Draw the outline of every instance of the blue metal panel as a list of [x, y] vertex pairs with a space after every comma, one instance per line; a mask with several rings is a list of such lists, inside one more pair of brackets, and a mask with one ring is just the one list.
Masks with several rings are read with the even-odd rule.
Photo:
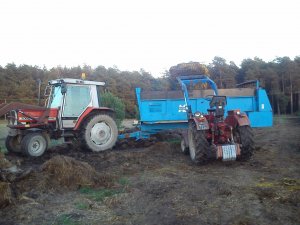
[[186, 129], [188, 128], [188, 124], [187, 121], [180, 121], [182, 122], [166, 123], [147, 123], [143, 123], [141, 124], [141, 128], [142, 132], [153, 134], [158, 133], [162, 131], [172, 130], [177, 129]]
[[232, 110], [239, 109], [243, 112], [251, 111], [255, 111], [256, 109], [256, 104], [255, 97], [253, 96], [248, 96], [244, 97], [238, 96], [240, 97], [227, 97], [227, 103], [226, 110]]
[[[258, 96], [234, 97], [227, 97], [226, 115], [228, 110], [240, 109], [242, 112], [246, 112], [249, 116], [251, 123], [252, 127], [272, 126], [272, 110], [269, 101], [265, 92], [265, 90], [261, 89], [258, 92]], [[161, 121], [168, 121], [172, 122], [184, 120], [187, 121], [187, 115], [184, 109], [185, 103], [184, 99], [162, 99], [160, 100], [139, 100], [140, 103], [139, 106], [141, 118], [141, 122], [148, 122], [157, 123]], [[196, 99], [190, 99], [191, 108], [193, 112], [199, 111], [203, 113], [207, 113], [207, 109], [209, 109], [209, 103], [208, 99], [202, 98]], [[269, 118], [264, 120], [263, 124], [260, 115], [264, 116]], [[262, 112], [269, 112], [263, 115]], [[140, 96], [137, 97], [140, 99]], [[257, 112], [259, 113], [252, 113]]]
[[272, 111], [271, 105], [269, 101], [268, 97], [265, 90], [263, 89], [258, 89], [258, 99], [257, 99], [258, 101], [257, 110], [261, 112], [267, 112]]
[[[206, 82], [210, 84], [217, 95], [218, 92], [214, 82], [207, 77], [199, 75], [191, 77], [179, 77], [178, 79], [181, 84], [185, 99], [154, 99], [147, 100], [141, 99], [141, 89], [137, 87], [136, 92], [137, 100], [140, 113], [141, 129], [141, 133], [135, 135], [136, 139], [146, 137], [151, 134], [157, 133], [161, 131], [175, 129], [187, 129], [188, 125], [186, 109], [191, 111], [189, 112], [194, 112], [198, 111], [202, 113], [207, 113], [207, 109], [209, 109], [210, 100], [206, 98], [189, 98], [186, 86], [190, 84], [192, 78], [193, 83], [202, 82]], [[272, 109], [267, 95], [265, 90], [258, 87], [260, 83], [256, 82], [255, 96], [231, 96], [227, 97], [227, 105], [225, 109], [225, 116], [227, 115], [227, 111], [239, 109], [247, 114], [249, 118], [252, 127], [265, 127], [272, 126], [273, 122], [273, 118]]]
[[137, 140], [142, 139], [146, 139], [150, 137], [150, 133], [139, 131], [137, 131], [135, 132], [123, 134], [119, 134], [118, 137], [118, 139], [133, 138], [135, 138]]
[[248, 117], [250, 121], [250, 126], [253, 127], [269, 127], [273, 125], [273, 116], [272, 112], [268, 111], [270, 112], [247, 112]]

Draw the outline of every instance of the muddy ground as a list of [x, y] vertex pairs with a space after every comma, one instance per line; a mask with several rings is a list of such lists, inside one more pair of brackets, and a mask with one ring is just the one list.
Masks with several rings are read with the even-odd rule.
[[[17, 182], [11, 184], [13, 197], [12, 204], [0, 211], [0, 224], [133, 224], [227, 224], [231, 225], [278, 224], [300, 224], [300, 120], [296, 118], [276, 118], [274, 127], [255, 130], [256, 148], [253, 158], [247, 162], [213, 162], [204, 166], [193, 165], [188, 157], [180, 153], [180, 147], [177, 140], [171, 140], [157, 143], [147, 148], [127, 149], [117, 149], [103, 153], [96, 153], [84, 152], [64, 146], [52, 148], [42, 157], [38, 159], [32, 159], [10, 154], [8, 158], [25, 170], [31, 169], [35, 175], [31, 175]], [[102, 185], [87, 187], [82, 186], [72, 190], [64, 186], [51, 186], [51, 180], [41, 186], [39, 182], [45, 175], [40, 171], [44, 162], [60, 154], [64, 156], [68, 156], [91, 165], [104, 179]]]

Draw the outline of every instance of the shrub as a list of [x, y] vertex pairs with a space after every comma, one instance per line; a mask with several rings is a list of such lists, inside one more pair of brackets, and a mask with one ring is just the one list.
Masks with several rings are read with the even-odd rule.
[[125, 106], [121, 99], [109, 92], [108, 92], [101, 94], [101, 106], [104, 107], [113, 108], [111, 109], [115, 110], [115, 117], [116, 123], [118, 127], [119, 128], [121, 124], [125, 117]]

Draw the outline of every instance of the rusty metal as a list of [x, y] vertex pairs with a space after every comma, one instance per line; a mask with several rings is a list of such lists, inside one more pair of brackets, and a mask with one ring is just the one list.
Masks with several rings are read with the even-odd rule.
[[[4, 115], [13, 110], [17, 110], [21, 113], [32, 119], [32, 120], [37, 122], [37, 124], [42, 124], [46, 122], [49, 116], [49, 113], [50, 109], [48, 108], [43, 107], [29, 104], [20, 103], [16, 102], [11, 102], [13, 103], [6, 103], [0, 104], [0, 117]], [[22, 111], [24, 110], [42, 110], [44, 111], [42, 115], [38, 118], [34, 118], [32, 117], [28, 114]]]
[[22, 110], [26, 109], [39, 110], [46, 110], [47, 108], [39, 106], [27, 104], [15, 102], [11, 102], [13, 103], [2, 103], [0, 106], [0, 117], [4, 115], [12, 110], [17, 110], [22, 109]]

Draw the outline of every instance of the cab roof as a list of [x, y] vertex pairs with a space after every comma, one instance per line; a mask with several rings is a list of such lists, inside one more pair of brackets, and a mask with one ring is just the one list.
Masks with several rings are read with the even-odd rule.
[[90, 81], [86, 80], [78, 79], [67, 78], [63, 78], [61, 79], [51, 80], [48, 82], [50, 86], [51, 85], [60, 84], [64, 83], [73, 84], [90, 85], [95, 85], [104, 86], [105, 84], [105, 82]]

